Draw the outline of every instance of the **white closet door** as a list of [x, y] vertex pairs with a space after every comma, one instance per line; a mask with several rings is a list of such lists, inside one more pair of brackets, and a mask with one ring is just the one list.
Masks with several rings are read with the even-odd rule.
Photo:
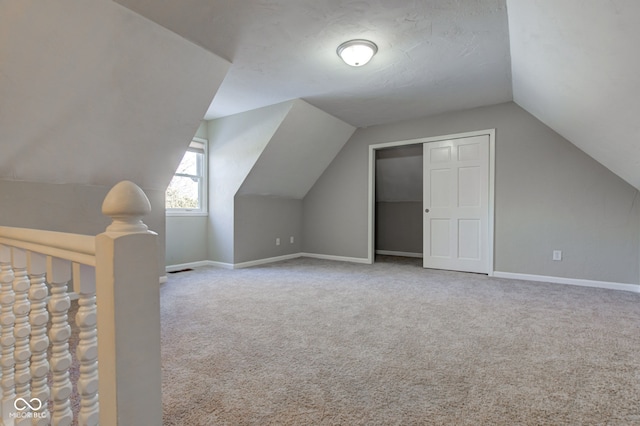
[[488, 259], [489, 201], [489, 135], [471, 137], [423, 144], [424, 156], [424, 202], [424, 268], [431, 268], [484, 273], [489, 273]]

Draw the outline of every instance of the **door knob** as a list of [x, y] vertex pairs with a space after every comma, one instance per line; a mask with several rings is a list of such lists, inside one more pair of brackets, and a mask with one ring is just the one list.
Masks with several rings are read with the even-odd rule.
[[425, 213], [429, 213], [430, 210], [427, 208], [426, 210], [425, 208]]

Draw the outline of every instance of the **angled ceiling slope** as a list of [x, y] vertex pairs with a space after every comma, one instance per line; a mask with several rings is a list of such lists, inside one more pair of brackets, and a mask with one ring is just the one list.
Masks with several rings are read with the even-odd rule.
[[135, 181], [146, 189], [165, 190], [205, 111], [228, 69], [228, 62], [110, 0], [57, 0], [53, 2], [22, 0], [0, 1], [0, 98], [2, 102], [0, 117], [0, 179], [110, 186], [123, 179]]
[[294, 100], [291, 108], [263, 151], [238, 191], [238, 195], [266, 195], [297, 199], [302, 199], [355, 131], [354, 127], [335, 118], [301, 100]]
[[[343, 0], [338, 2], [322, 0], [263, 0], [241, 1], [215, 0], [117, 0], [118, 2], [233, 63], [205, 118], [217, 118], [294, 99], [302, 99], [352, 126], [362, 127], [503, 102], [512, 101], [506, 0], [394, 0]], [[336, 54], [337, 45], [354, 38], [367, 38], [378, 45], [379, 52], [366, 67], [355, 69], [344, 64]]]
[[209, 135], [209, 178], [211, 183], [210, 192], [213, 198], [211, 205], [213, 209], [226, 208], [231, 205], [234, 197], [293, 106], [293, 102], [289, 101], [218, 119], [209, 121], [208, 127]]
[[[515, 100], [518, 104], [638, 189], [640, 185], [640, 99], [640, 57], [635, 53], [640, 35], [640, 3], [636, 0], [581, 1], [455, 0], [346, 0], [339, 3], [320, 0], [253, 0], [249, 2], [231, 2], [223, 0], [117, 0], [118, 2], [233, 63], [206, 116], [215, 118], [293, 99], [302, 99], [349, 124], [362, 127]], [[335, 53], [336, 46], [350, 38], [367, 38], [377, 43], [380, 51], [364, 69], [353, 69], [343, 64]]]
[[508, 8], [511, 48], [514, 101], [571, 142], [635, 187], [640, 188], [640, 57], [637, 53], [640, 36], [640, 2], [635, 0], [601, 1], [564, 0], [560, 1], [520, 1], [508, 0]]

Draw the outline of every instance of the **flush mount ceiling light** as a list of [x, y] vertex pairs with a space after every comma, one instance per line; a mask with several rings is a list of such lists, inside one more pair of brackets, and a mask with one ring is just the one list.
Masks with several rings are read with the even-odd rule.
[[337, 49], [337, 53], [343, 60], [348, 65], [356, 67], [362, 66], [369, 62], [376, 53], [378, 49], [376, 45], [371, 41], [359, 39], [343, 42]]

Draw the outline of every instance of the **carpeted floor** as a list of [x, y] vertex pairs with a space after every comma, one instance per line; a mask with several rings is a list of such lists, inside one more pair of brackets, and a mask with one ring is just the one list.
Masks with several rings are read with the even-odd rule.
[[497, 279], [481, 275], [421, 269], [420, 260], [382, 257], [372, 266], [302, 258], [243, 270], [226, 270], [207, 267], [172, 275], [161, 288], [164, 425], [623, 425], [640, 424], [640, 295], [627, 292]]

